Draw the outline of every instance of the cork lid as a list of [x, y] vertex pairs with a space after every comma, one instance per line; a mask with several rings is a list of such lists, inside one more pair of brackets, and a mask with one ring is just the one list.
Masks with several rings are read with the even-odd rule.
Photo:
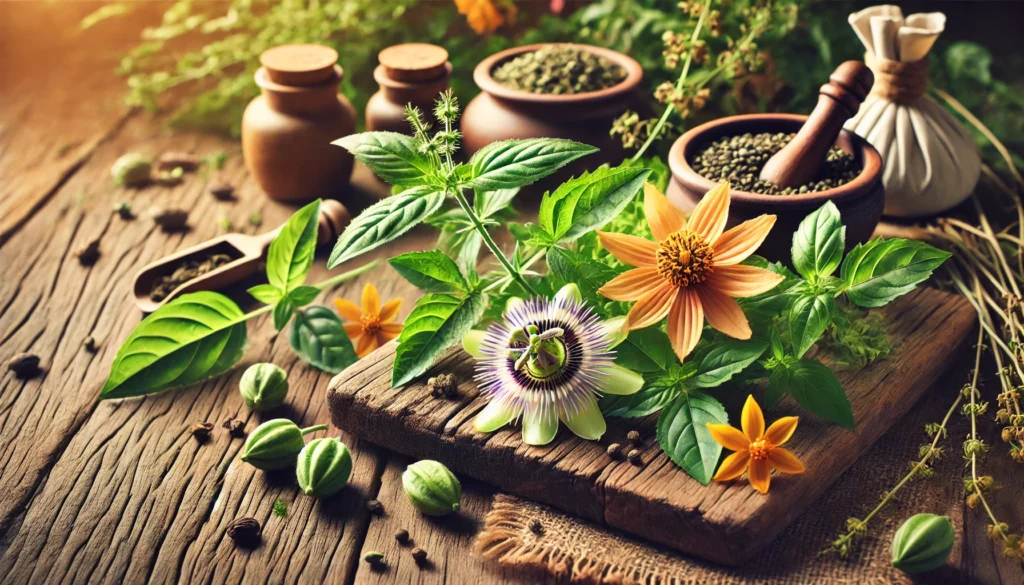
[[339, 57], [335, 50], [324, 46], [312, 44], [293, 44], [275, 47], [260, 54], [260, 62], [265, 69], [270, 80], [275, 83], [288, 86], [312, 86], [330, 81], [336, 76], [335, 65]]
[[445, 74], [448, 57], [448, 52], [443, 48], [435, 45], [424, 43], [407, 43], [389, 47], [381, 51], [377, 56], [388, 77], [397, 81], [409, 82], [422, 81], [436, 78]]

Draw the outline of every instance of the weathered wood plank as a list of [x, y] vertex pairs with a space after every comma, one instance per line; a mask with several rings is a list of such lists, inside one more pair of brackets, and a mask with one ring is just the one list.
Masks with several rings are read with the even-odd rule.
[[[921, 288], [885, 309], [896, 351], [890, 359], [840, 374], [858, 421], [857, 432], [848, 432], [811, 416], [803, 416], [800, 429], [790, 446], [809, 469], [802, 477], [776, 477], [770, 494], [764, 498], [740, 483], [701, 486], [670, 462], [653, 440], [653, 416], [639, 423], [612, 419], [601, 443], [582, 441], [564, 429], [558, 440], [543, 448], [523, 446], [517, 427], [482, 436], [468, 423], [484, 404], [472, 383], [472, 360], [460, 350], [451, 350], [434, 370], [453, 372], [461, 379], [459, 400], [443, 401], [431, 398], [422, 383], [414, 383], [402, 390], [391, 389], [388, 375], [393, 359], [393, 344], [366, 358], [355, 370], [333, 380], [328, 394], [334, 423], [345, 430], [411, 456], [439, 458], [461, 472], [494, 484], [506, 491], [525, 496], [703, 558], [729, 564], [743, 561], [774, 538], [907, 410], [941, 374], [973, 325], [973, 314], [966, 302], [935, 290]], [[609, 459], [604, 444], [623, 441], [627, 431], [635, 427], [646, 437], [642, 466]], [[790, 399], [772, 411], [771, 417], [801, 413]]]

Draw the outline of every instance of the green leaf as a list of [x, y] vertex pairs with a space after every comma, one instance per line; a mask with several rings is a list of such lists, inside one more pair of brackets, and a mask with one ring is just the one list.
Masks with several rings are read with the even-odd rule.
[[789, 374], [788, 367], [784, 366], [777, 366], [770, 374], [766, 383], [764, 409], [771, 409], [784, 396], [788, 390], [788, 382]]
[[319, 288], [312, 286], [303, 285], [296, 288], [289, 293], [289, 297], [297, 308], [307, 305], [313, 301], [319, 294], [321, 292]]
[[475, 229], [465, 230], [459, 230], [456, 226], [448, 225], [440, 230], [437, 243], [437, 249], [453, 259], [463, 274], [472, 276], [476, 274], [476, 268], [483, 241], [482, 236]]
[[551, 273], [555, 278], [556, 289], [571, 282], [577, 284], [584, 299], [591, 301], [604, 300], [596, 291], [621, 272], [604, 264], [583, 256], [568, 249], [556, 246], [551, 248], [547, 254], [548, 265]]
[[707, 388], [719, 386], [760, 358], [768, 348], [768, 343], [759, 339], [739, 340], [729, 339], [714, 346], [701, 362], [696, 379], [696, 387]]
[[717, 400], [696, 390], [682, 395], [662, 410], [657, 423], [657, 441], [668, 457], [703, 485], [708, 485], [714, 474], [722, 448], [711, 436], [706, 424], [725, 424], [729, 421], [725, 409]]
[[676, 358], [669, 339], [666, 334], [656, 327], [647, 328], [630, 331], [626, 340], [615, 348], [616, 356], [615, 361], [618, 365], [638, 373], [663, 373], [668, 371], [670, 365], [676, 362]]
[[819, 361], [811, 359], [802, 359], [786, 371], [786, 384], [791, 395], [802, 407], [814, 414], [852, 430], [855, 426], [853, 410], [842, 386], [831, 370]]
[[552, 173], [561, 167], [583, 156], [598, 151], [594, 147], [564, 139], [542, 138], [533, 138], [522, 140], [509, 140], [492, 143], [474, 154], [469, 162], [472, 168], [472, 178], [466, 186], [485, 191], [521, 187], [532, 183]]
[[565, 182], [552, 193], [545, 194], [540, 205], [538, 219], [539, 226], [553, 235], [555, 240], [571, 241], [588, 232], [600, 228], [622, 212], [639, 192], [650, 173], [650, 169], [618, 167], [614, 168], [601, 168]]
[[846, 294], [850, 302], [863, 307], [879, 307], [912, 290], [931, 275], [952, 254], [922, 242], [900, 239], [885, 240], [878, 238], [854, 247], [843, 263], [841, 276], [847, 285]]
[[317, 241], [319, 218], [320, 200], [318, 199], [297, 211], [281, 229], [270, 245], [267, 258], [266, 270], [269, 284], [286, 294], [305, 282], [306, 276], [313, 262]]
[[393, 132], [376, 131], [349, 135], [331, 143], [340, 146], [352, 153], [356, 159], [365, 165], [386, 183], [398, 186], [420, 185], [431, 181], [434, 175], [434, 170], [430, 160], [427, 156], [419, 152], [415, 139], [410, 136]]
[[804, 294], [797, 298], [790, 309], [789, 320], [790, 334], [796, 357], [801, 358], [813, 344], [818, 341], [835, 317], [836, 309], [834, 298], [830, 293], [818, 294], [820, 295]]
[[647, 416], [661, 410], [680, 394], [681, 388], [675, 385], [666, 385], [654, 383], [645, 385], [640, 391], [630, 395], [604, 395], [598, 403], [604, 416], [615, 416], [625, 418], [637, 418]]
[[100, 393], [100, 399], [121, 398], [145, 395], [188, 384], [223, 373], [237, 363], [243, 355], [247, 339], [245, 316], [234, 302], [219, 293], [205, 291], [184, 295], [163, 306], [140, 322], [119, 349], [112, 365], [110, 374]]
[[287, 325], [296, 309], [296, 305], [292, 300], [290, 296], [286, 296], [275, 305], [273, 311], [273, 318], [274, 326], [277, 331], [283, 330]]
[[277, 303], [283, 296], [282, 291], [270, 284], [263, 284], [250, 287], [247, 292], [257, 300], [265, 304], [271, 305]]
[[436, 249], [428, 251], [407, 253], [390, 259], [389, 263], [408, 281], [425, 292], [445, 292], [468, 291], [469, 286], [459, 268], [452, 259]]
[[358, 360], [352, 344], [346, 333], [340, 320], [330, 309], [322, 306], [312, 306], [296, 312], [290, 333], [289, 340], [292, 347], [301, 358], [318, 369], [336, 375]]
[[392, 376], [392, 387], [402, 386], [427, 371], [444, 351], [461, 340], [481, 318], [487, 305], [486, 296], [475, 292], [461, 298], [448, 294], [428, 294], [419, 299], [405, 322], [399, 340]]
[[366, 209], [352, 221], [339, 238], [328, 261], [328, 268], [335, 268], [340, 264], [378, 247], [399, 237], [423, 221], [437, 210], [444, 201], [444, 193], [432, 192], [424, 188], [414, 188], [384, 199]]
[[801, 276], [810, 280], [816, 277], [829, 276], [839, 267], [845, 244], [845, 228], [842, 224], [839, 211], [833, 203], [829, 201], [802, 221], [794, 234], [792, 250], [793, 265]]
[[512, 201], [519, 192], [518, 188], [502, 189], [492, 191], [476, 191], [474, 195], [474, 209], [477, 215], [482, 219], [486, 219], [499, 214], [509, 208]]

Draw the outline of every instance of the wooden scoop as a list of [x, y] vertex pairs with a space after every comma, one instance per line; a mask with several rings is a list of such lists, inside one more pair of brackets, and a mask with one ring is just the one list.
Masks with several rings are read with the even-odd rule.
[[[270, 245], [281, 229], [279, 228], [258, 236], [234, 233], [221, 236], [166, 257], [148, 265], [137, 273], [133, 287], [136, 305], [145, 313], [150, 313], [182, 294], [204, 290], [217, 290], [238, 282], [258, 272]], [[187, 260], [203, 261], [213, 254], [225, 254], [234, 259], [230, 262], [180, 285], [161, 301], [154, 301], [149, 297], [154, 285], [162, 277], [170, 275]], [[322, 245], [335, 240], [352, 218], [342, 203], [332, 200], [325, 200], [321, 203], [318, 230], [318, 244]]]
[[760, 174], [760, 179], [774, 184], [783, 189], [808, 184], [819, 176], [821, 167], [846, 121], [857, 113], [860, 105], [869, 93], [874, 82], [874, 75], [864, 63], [859, 61], [848, 61], [841, 64], [829, 78], [829, 82], [821, 87], [817, 105], [793, 140], [768, 160]]

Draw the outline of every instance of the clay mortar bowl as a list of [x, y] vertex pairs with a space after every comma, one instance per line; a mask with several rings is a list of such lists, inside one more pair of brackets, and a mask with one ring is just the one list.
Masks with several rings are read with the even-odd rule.
[[[877, 150], [861, 137], [843, 129], [836, 142], [837, 146], [854, 157], [861, 171], [853, 180], [839, 187], [818, 192], [793, 195], [768, 195], [732, 190], [728, 226], [733, 226], [763, 214], [777, 215], [777, 222], [757, 253], [771, 260], [790, 264], [793, 235], [802, 219], [830, 200], [839, 208], [846, 230], [846, 250], [869, 239], [882, 216], [885, 194], [881, 180], [882, 160]], [[694, 171], [689, 162], [700, 150], [719, 138], [750, 133], [796, 133], [807, 120], [807, 116], [791, 114], [754, 114], [727, 117], [704, 124], [692, 129], [675, 141], [668, 156], [672, 177], [666, 194], [676, 206], [689, 213], [706, 193], [717, 184]]]
[[[626, 156], [618, 137], [609, 137], [609, 131], [615, 118], [631, 107], [637, 109], [636, 90], [643, 77], [642, 67], [631, 57], [610, 49], [577, 43], [539, 43], [512, 48], [495, 54], [481, 61], [474, 70], [474, 81], [482, 91], [466, 107], [461, 120], [464, 152], [468, 157], [490, 143], [503, 140], [546, 137], [569, 139], [599, 147], [600, 151], [582, 158], [556, 175], [564, 179], [583, 170], [591, 170], [606, 162], [617, 163]], [[619, 84], [603, 90], [573, 94], [537, 94], [510, 88], [495, 80], [491, 74], [498, 66], [522, 54], [553, 45], [570, 45], [607, 59], [621, 66], [627, 75]]]

